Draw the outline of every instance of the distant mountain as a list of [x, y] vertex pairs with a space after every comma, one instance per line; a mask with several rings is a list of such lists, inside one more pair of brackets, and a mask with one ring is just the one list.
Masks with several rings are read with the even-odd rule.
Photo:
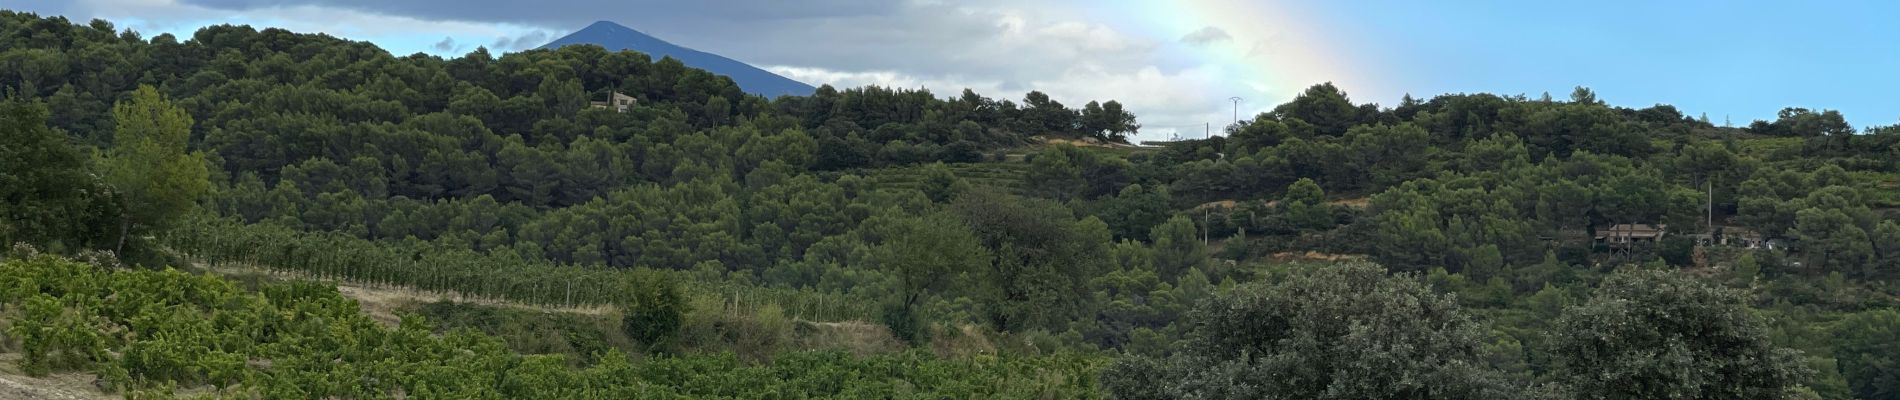
[[596, 44], [613, 51], [630, 50], [646, 53], [656, 60], [662, 57], [673, 57], [688, 66], [731, 77], [741, 89], [749, 93], [771, 97], [786, 95], [806, 96], [815, 92], [814, 87], [729, 58], [676, 45], [624, 26], [608, 21], [598, 21], [581, 30], [555, 40], [540, 48], [549, 49], [575, 44]]

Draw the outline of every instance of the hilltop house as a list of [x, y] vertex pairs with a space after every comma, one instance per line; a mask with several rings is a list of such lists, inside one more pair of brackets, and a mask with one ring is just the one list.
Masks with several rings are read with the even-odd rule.
[[1599, 243], [1606, 245], [1612, 253], [1620, 257], [1631, 257], [1638, 248], [1647, 248], [1660, 242], [1666, 231], [1666, 225], [1634, 224], [1617, 224], [1609, 227], [1597, 230], [1594, 239]]
[[1653, 243], [1661, 240], [1665, 233], [1667, 225], [1631, 224], [1616, 224], [1604, 229], [1597, 230], [1595, 240], [1612, 245], [1625, 245], [1643, 242]]
[[590, 106], [594, 108], [603, 108], [601, 109], [611, 108], [619, 112], [627, 112], [632, 105], [637, 104], [637, 99], [617, 92], [610, 92], [611, 94], [609, 101], [590, 101]]

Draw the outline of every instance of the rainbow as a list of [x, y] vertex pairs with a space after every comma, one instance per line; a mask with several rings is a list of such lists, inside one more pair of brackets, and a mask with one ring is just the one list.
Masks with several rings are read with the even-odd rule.
[[1310, 6], [1279, 1], [1241, 0], [1139, 0], [1126, 3], [1108, 16], [1144, 30], [1146, 36], [1174, 41], [1189, 33], [1208, 27], [1224, 30], [1232, 39], [1201, 46], [1170, 46], [1188, 61], [1220, 66], [1228, 81], [1247, 86], [1243, 90], [1268, 96], [1255, 104], [1275, 104], [1290, 98], [1308, 86], [1330, 81], [1349, 91], [1379, 92], [1369, 74], [1362, 74], [1340, 49], [1339, 38], [1347, 29], [1316, 26]]

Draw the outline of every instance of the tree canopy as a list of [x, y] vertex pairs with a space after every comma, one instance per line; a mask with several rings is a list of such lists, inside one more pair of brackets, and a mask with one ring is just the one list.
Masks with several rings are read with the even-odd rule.
[[1433, 293], [1411, 276], [1388, 276], [1382, 268], [1367, 264], [1344, 264], [1289, 272], [1282, 280], [1243, 285], [1196, 307], [1187, 318], [1187, 337], [1169, 358], [1127, 358], [1105, 372], [1105, 384], [1118, 399], [1210, 398], [1334, 399], [1503, 398], [1517, 395], [1479, 361], [1480, 328], [1449, 297]]
[[1798, 360], [1798, 353], [1774, 347], [1761, 320], [1744, 308], [1737, 292], [1702, 283], [1673, 272], [1631, 270], [1611, 275], [1595, 292], [1588, 302], [1566, 310], [1557, 324], [1552, 351], [1560, 372], [1559, 377], [1581, 399], [1646, 398], [1720, 399], [1729, 398], [1795, 398], [1798, 384], [1810, 372]]

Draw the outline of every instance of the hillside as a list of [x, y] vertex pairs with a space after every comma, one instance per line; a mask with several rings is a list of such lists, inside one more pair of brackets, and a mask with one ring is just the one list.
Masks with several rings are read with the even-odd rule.
[[[714, 73], [638, 53], [579, 46], [447, 58], [391, 55], [368, 43], [247, 26], [209, 26], [188, 37], [124, 35], [110, 25], [0, 11], [0, 62], [32, 68], [0, 68], [0, 242], [17, 244], [0, 251], [0, 352], [22, 375], [99, 377], [99, 386], [130, 397], [213, 394], [242, 398], [406, 397], [491, 398], [1403, 398], [1878, 398], [1899, 379], [1890, 368], [1900, 308], [1900, 128], [1851, 128], [1837, 112], [1794, 109], [1744, 128], [1721, 127], [1662, 104], [1637, 109], [1605, 103], [1585, 87], [1562, 99], [1451, 93], [1389, 106], [1355, 103], [1344, 89], [1324, 83], [1234, 126], [1226, 136], [1146, 148], [1070, 145], [1112, 141], [1139, 128], [1132, 114], [1105, 100], [1074, 109], [1033, 91], [1016, 100], [882, 88], [821, 88], [807, 96], [758, 97]], [[588, 107], [590, 96], [611, 88], [642, 100], [624, 110]]]
[[580, 30], [554, 40], [540, 47], [544, 49], [554, 49], [570, 45], [585, 44], [597, 45], [612, 51], [629, 50], [644, 53], [654, 58], [669, 57], [679, 60], [687, 66], [732, 78], [747, 93], [772, 98], [780, 96], [807, 96], [816, 91], [814, 87], [720, 55], [700, 51], [672, 44], [666, 41], [609, 21], [598, 21]]

